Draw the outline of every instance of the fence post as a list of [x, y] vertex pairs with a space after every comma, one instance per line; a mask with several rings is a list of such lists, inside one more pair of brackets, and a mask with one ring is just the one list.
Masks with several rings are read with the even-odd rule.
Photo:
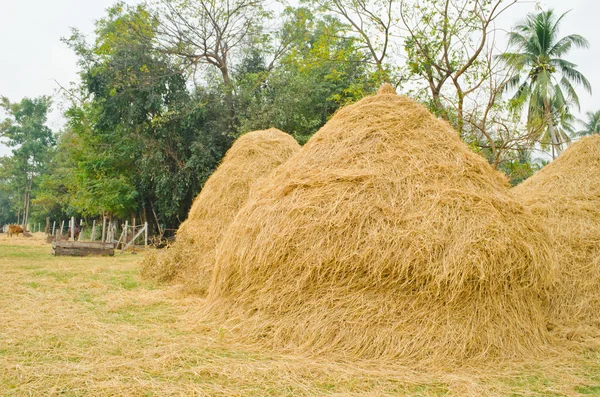
[[145, 227], [144, 225], [145, 231], [145, 249], [149, 248], [148, 247], [148, 222], [145, 222]]
[[126, 244], [128, 243], [128, 222], [126, 219], [125, 223], [124, 234], [124, 239], [123, 243]]
[[56, 221], [53, 221], [52, 231], [52, 235], [55, 236], [56, 225]]
[[94, 241], [95, 237], [96, 225], [96, 221], [94, 218], [93, 223], [93, 225], [91, 235], [91, 241]]

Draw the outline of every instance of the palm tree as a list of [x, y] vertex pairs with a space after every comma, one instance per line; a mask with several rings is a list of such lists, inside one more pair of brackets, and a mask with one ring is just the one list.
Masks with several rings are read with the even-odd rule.
[[516, 72], [509, 82], [507, 88], [518, 88], [512, 100], [516, 109], [520, 110], [527, 106], [528, 129], [541, 141], [549, 140], [552, 146], [553, 156], [559, 154], [565, 141], [566, 129], [560, 127], [560, 123], [565, 117], [564, 112], [569, 112], [569, 106], [572, 105], [579, 109], [579, 99], [574, 86], [580, 84], [591, 94], [591, 86], [587, 79], [576, 69], [576, 65], [562, 58], [573, 48], [589, 48], [588, 40], [579, 35], [569, 35], [562, 38], [558, 37], [560, 24], [566, 13], [557, 18], [553, 10], [549, 10], [536, 13], [529, 13], [525, 20], [517, 25], [509, 37], [509, 45], [518, 51], [501, 54], [502, 58], [514, 68]]
[[595, 112], [586, 112], [587, 121], [580, 121], [584, 128], [583, 130], [577, 132], [577, 135], [582, 136], [594, 134], [600, 134], [600, 110]]

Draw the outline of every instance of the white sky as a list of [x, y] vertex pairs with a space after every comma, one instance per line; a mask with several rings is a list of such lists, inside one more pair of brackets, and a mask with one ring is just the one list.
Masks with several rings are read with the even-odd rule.
[[[53, 95], [58, 87], [56, 81], [65, 86], [77, 79], [76, 57], [59, 39], [70, 35], [69, 27], [76, 27], [87, 34], [92, 33], [94, 28], [93, 22], [104, 16], [106, 8], [114, 4], [116, 0], [0, 0], [0, 95], [6, 96], [13, 102], [19, 101], [24, 97], [36, 97], [42, 95]], [[499, 22], [497, 27], [509, 30], [514, 23], [524, 17], [527, 13], [535, 10], [536, 2], [544, 8], [553, 8], [560, 13], [572, 9], [571, 13], [564, 19], [560, 34], [562, 36], [573, 33], [581, 34], [590, 41], [591, 48], [587, 50], [574, 50], [568, 57], [590, 81], [595, 92], [600, 92], [600, 74], [594, 69], [600, 62], [600, 35], [597, 34], [598, 28], [595, 24], [600, 10], [600, 3], [596, 0], [563, 0], [525, 1], [521, 0], [522, 4], [514, 5]], [[600, 110], [600, 103], [581, 89], [578, 90], [582, 107], [582, 112]], [[48, 124], [54, 130], [59, 130], [62, 126], [63, 121], [57, 103]], [[7, 155], [11, 151], [0, 143], [0, 155]], [[139, 1], [127, 0], [132, 4]]]

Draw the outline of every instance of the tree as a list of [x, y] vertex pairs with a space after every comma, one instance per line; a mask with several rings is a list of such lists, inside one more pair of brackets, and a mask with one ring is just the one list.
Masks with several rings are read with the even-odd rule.
[[517, 51], [503, 53], [502, 58], [509, 64], [515, 66], [516, 71], [507, 88], [517, 88], [513, 101], [517, 111], [527, 105], [527, 116], [528, 128], [537, 135], [539, 140], [550, 139], [553, 157], [561, 153], [566, 134], [561, 132], [557, 120], [562, 120], [571, 105], [579, 109], [579, 99], [574, 86], [580, 84], [591, 94], [591, 86], [586, 77], [577, 70], [577, 66], [563, 58], [574, 48], [589, 48], [588, 40], [579, 35], [574, 34], [559, 38], [560, 23], [567, 13], [557, 17], [552, 9], [542, 12], [529, 14], [523, 22], [519, 23], [509, 35], [509, 44]]
[[600, 134], [600, 111], [592, 112], [587, 111], [586, 116], [587, 120], [581, 122], [584, 128], [576, 133], [577, 135], [582, 136], [596, 134]]
[[515, 0], [482, 1], [478, 0], [428, 0], [408, 1], [400, 0], [400, 16], [406, 35], [404, 42], [407, 55], [405, 73], [411, 80], [413, 92], [419, 100], [425, 103], [433, 113], [449, 121], [465, 142], [488, 159], [495, 168], [507, 169], [504, 165], [517, 161], [530, 143], [531, 139], [521, 126], [518, 118], [509, 112], [509, 107], [503, 93], [511, 75], [511, 67], [496, 56], [501, 53], [496, 46], [496, 19], [515, 4]]
[[263, 40], [261, 33], [264, 19], [269, 13], [265, 11], [262, 0], [159, 0], [156, 4], [157, 13], [155, 18], [159, 23], [157, 30], [157, 42], [161, 50], [166, 54], [175, 56], [180, 60], [182, 69], [188, 71], [194, 78], [199, 68], [207, 66], [215, 68], [219, 71], [222, 79], [224, 95], [224, 104], [229, 113], [228, 126], [232, 133], [238, 123], [234, 106], [234, 88], [231, 81], [231, 68], [236, 55], [246, 47], [251, 46], [255, 40]]
[[33, 99], [25, 98], [16, 103], [11, 103], [7, 97], [0, 97], [0, 105], [8, 115], [0, 124], [0, 137], [7, 138], [7, 145], [12, 148], [13, 157], [2, 162], [11, 188], [16, 194], [15, 200], [20, 202], [13, 202], [13, 206], [21, 216], [22, 224], [25, 228], [29, 219], [31, 202], [36, 185], [36, 179], [45, 171], [45, 167], [55, 143], [53, 132], [45, 124], [47, 120], [47, 114], [51, 105], [51, 100], [47, 95]]
[[250, 40], [262, 25], [261, 21], [267, 14], [263, 8], [263, 0], [197, 0], [192, 2], [185, 0], [161, 0], [158, 4], [159, 17], [161, 22], [159, 28], [159, 41], [167, 53], [179, 57], [183, 61], [186, 68], [195, 68], [201, 65], [210, 65], [215, 67], [220, 71], [224, 85], [229, 85], [231, 77], [231, 60], [236, 52]]
[[236, 92], [236, 108], [240, 121], [239, 132], [266, 128], [274, 126], [295, 136], [300, 142], [304, 142], [325, 123], [332, 114], [342, 105], [359, 99], [377, 87], [378, 72], [369, 67], [365, 60], [370, 58], [357, 39], [343, 35], [348, 26], [330, 15], [316, 14], [307, 7], [287, 8], [284, 14], [285, 21], [281, 30], [296, 39], [288, 45], [288, 51], [282, 56], [279, 64], [270, 71], [261, 52], [248, 53], [235, 72]]
[[188, 92], [185, 76], [169, 57], [154, 46], [158, 23], [143, 5], [131, 9], [118, 4], [107, 11], [108, 15], [97, 23], [96, 40], [90, 47], [76, 30], [68, 42], [80, 58], [82, 84], [79, 93], [71, 95], [72, 105], [66, 113], [69, 142], [69, 157], [76, 165], [73, 189], [77, 191], [76, 198], [69, 204], [82, 213], [96, 215], [106, 212], [123, 218], [135, 213], [143, 217], [154, 217], [156, 223], [176, 227], [185, 217], [193, 199], [231, 142], [231, 138], [223, 133], [223, 129], [214, 129], [206, 123], [207, 108]]
[[6, 161], [11, 159], [8, 157], [2, 157], [0, 160], [0, 225], [4, 225], [8, 223], [13, 223], [17, 218], [17, 214], [13, 205], [15, 202], [19, 201], [10, 183], [11, 177]]
[[50, 160], [46, 166], [47, 172], [39, 178], [37, 194], [32, 203], [37, 210], [38, 218], [50, 217], [52, 219], [66, 219], [76, 215], [87, 215], [92, 211], [84, 211], [76, 206], [77, 202], [82, 198], [80, 193], [85, 189], [81, 189], [76, 178], [76, 170], [79, 168], [75, 157], [71, 156], [75, 148], [77, 137], [68, 130], [61, 133], [57, 134], [57, 145]]
[[461, 134], [470, 120], [465, 120], [466, 107], [470, 96], [474, 95], [491, 80], [489, 86], [492, 104], [496, 102], [497, 91], [502, 84], [494, 79], [502, 74], [497, 69], [498, 65], [493, 60], [492, 54], [495, 43], [495, 31], [494, 22], [502, 13], [515, 4], [517, 0], [497, 0], [491, 1], [469, 0], [422, 0], [411, 2], [400, 0], [401, 20], [408, 34], [404, 44], [407, 54], [407, 71], [411, 75], [426, 83], [433, 111], [451, 122]]
[[345, 24], [343, 33], [354, 41], [361, 44], [369, 56], [368, 62], [376, 67], [376, 74], [379, 82], [400, 83], [392, 80], [392, 67], [389, 59], [393, 44], [393, 33], [395, 25], [395, 18], [393, 13], [396, 0], [377, 0], [373, 1], [363, 0], [305, 0], [305, 2], [316, 5], [320, 11], [324, 11], [338, 18]]

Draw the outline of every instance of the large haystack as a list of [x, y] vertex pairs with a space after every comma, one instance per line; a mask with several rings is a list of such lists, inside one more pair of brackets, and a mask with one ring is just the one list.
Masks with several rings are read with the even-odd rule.
[[559, 257], [557, 272], [557, 287], [551, 296], [551, 317], [560, 332], [565, 332], [570, 336], [576, 336], [572, 332], [583, 334], [593, 333], [598, 335], [600, 326], [600, 136], [585, 137], [573, 144], [553, 162], [546, 166], [535, 175], [513, 189], [513, 195], [540, 217], [548, 229], [551, 239], [550, 243], [556, 251]]
[[203, 294], [209, 285], [215, 257], [215, 246], [219, 242], [224, 231], [229, 225], [242, 205], [247, 199], [251, 186], [286, 161], [301, 148], [289, 134], [273, 128], [268, 130], [251, 132], [240, 137], [226, 154], [220, 165], [207, 181], [191, 207], [188, 218], [179, 228], [174, 245], [168, 249], [148, 256], [143, 264], [142, 272], [145, 276], [164, 281], [174, 280], [182, 282], [195, 292]]
[[549, 257], [546, 235], [540, 232], [536, 220], [507, 194], [507, 180], [461, 142], [456, 132], [416, 102], [387, 91], [341, 109], [292, 159], [278, 169], [271, 178], [251, 195], [224, 236], [219, 247], [207, 314], [249, 341], [259, 341], [277, 349], [315, 353], [325, 352], [343, 357], [408, 359], [440, 364], [478, 358], [530, 354], [546, 342], [546, 325], [541, 305], [553, 261]]

